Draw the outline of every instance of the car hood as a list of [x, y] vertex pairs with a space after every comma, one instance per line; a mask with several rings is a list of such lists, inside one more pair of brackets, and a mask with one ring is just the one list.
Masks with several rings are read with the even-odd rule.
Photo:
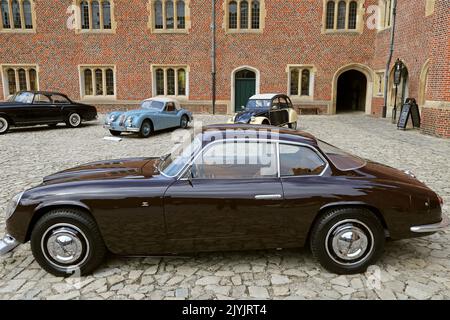
[[377, 179], [381, 180], [390, 181], [423, 187], [427, 187], [424, 183], [410, 175], [401, 170], [396, 169], [386, 165], [372, 161], [368, 160], [365, 166], [355, 171], [359, 172], [366, 176], [371, 176]]
[[161, 158], [131, 158], [129, 159], [122, 159], [92, 162], [56, 173], [48, 176], [43, 179], [43, 184], [49, 184], [71, 182], [78, 181], [112, 179], [127, 178], [131, 179], [148, 178], [159, 173], [156, 167]]
[[157, 113], [161, 112], [159, 110], [145, 109], [135, 109], [137, 110], [132, 110], [124, 112], [115, 112], [115, 114], [119, 116], [124, 115], [125, 115], [126, 118], [130, 116], [138, 116], [142, 114], [150, 114]]
[[249, 110], [247, 109], [243, 111], [236, 114], [234, 122], [237, 123], [249, 123], [251, 119], [251, 117], [255, 117], [267, 113], [268, 110], [264, 109], [255, 109]]

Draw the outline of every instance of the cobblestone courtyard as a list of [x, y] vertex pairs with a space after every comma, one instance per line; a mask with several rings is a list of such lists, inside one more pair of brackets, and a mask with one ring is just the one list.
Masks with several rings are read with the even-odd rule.
[[[388, 242], [383, 258], [364, 275], [338, 276], [327, 272], [318, 265], [308, 250], [261, 251], [218, 253], [204, 253], [189, 257], [151, 258], [129, 258], [109, 257], [106, 263], [94, 275], [75, 280], [58, 278], [44, 272], [34, 260], [28, 244], [20, 246], [13, 252], [0, 259], [0, 299], [229, 299], [244, 298], [313, 299], [450, 299], [450, 231], [425, 238]], [[164, 132], [147, 139], [140, 139], [132, 136], [126, 137], [120, 142], [103, 140], [106, 133], [99, 121], [77, 129], [68, 129], [62, 126], [52, 130], [46, 127], [15, 129], [0, 138], [0, 235], [4, 228], [4, 213], [8, 200], [15, 194], [40, 183], [45, 175], [90, 161], [137, 156], [158, 156], [168, 152], [173, 146], [170, 132]], [[355, 154], [402, 169], [410, 169], [424, 182], [443, 197], [445, 202], [444, 211], [449, 215], [450, 191], [450, 141], [422, 135], [416, 131], [399, 131], [386, 120], [376, 119], [359, 114], [353, 115], [344, 114], [336, 116], [300, 116], [300, 128]], [[226, 120], [225, 116], [196, 115], [196, 120], [206, 123], [217, 123]]]

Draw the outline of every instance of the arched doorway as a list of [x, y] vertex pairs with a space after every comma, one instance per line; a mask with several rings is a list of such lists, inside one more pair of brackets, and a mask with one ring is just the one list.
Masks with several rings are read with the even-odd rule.
[[360, 111], [364, 112], [366, 109], [367, 79], [365, 75], [361, 72], [353, 69], [343, 72], [339, 77], [337, 83], [336, 111], [336, 113], [345, 112]]
[[235, 112], [238, 112], [244, 109], [248, 99], [257, 92], [257, 75], [255, 71], [248, 69], [242, 69], [235, 72], [234, 75], [234, 100]]

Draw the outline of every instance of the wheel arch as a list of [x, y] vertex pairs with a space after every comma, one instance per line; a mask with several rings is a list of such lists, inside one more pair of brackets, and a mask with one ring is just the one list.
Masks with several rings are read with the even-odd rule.
[[14, 125], [14, 121], [8, 114], [0, 112], [0, 117], [2, 117], [6, 119], [9, 123], [9, 125]]
[[262, 123], [266, 124], [266, 122], [269, 126], [271, 124], [269, 119], [267, 117], [259, 116], [260, 117], [255, 117], [253, 121], [250, 121], [250, 124], [264, 124]]
[[366, 209], [373, 213], [380, 222], [385, 231], [386, 237], [389, 237], [389, 229], [385, 219], [382, 213], [379, 209], [372, 205], [367, 203], [361, 202], [341, 202], [335, 203], [327, 204], [321, 207], [315, 216], [309, 228], [308, 233], [306, 239], [307, 243], [310, 240], [311, 232], [318, 221], [321, 217], [331, 210], [341, 209], [346, 208], [357, 208]]
[[46, 214], [51, 211], [58, 209], [74, 209], [82, 212], [90, 216], [94, 220], [97, 225], [101, 233], [100, 225], [98, 226], [97, 221], [91, 210], [88, 206], [83, 203], [79, 202], [56, 202], [54, 203], [50, 203], [39, 206], [35, 210], [27, 229], [25, 241], [26, 242], [30, 240], [32, 231], [37, 222]]

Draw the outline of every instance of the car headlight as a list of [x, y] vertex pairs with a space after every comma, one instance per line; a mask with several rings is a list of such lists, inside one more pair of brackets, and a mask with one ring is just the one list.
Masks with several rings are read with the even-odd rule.
[[134, 117], [130, 116], [126, 119], [125, 125], [126, 123], [126, 126], [131, 127], [133, 122], [133, 118]]
[[9, 202], [6, 209], [6, 220], [10, 218], [15, 211], [22, 197], [23, 193], [23, 192], [20, 193], [15, 195]]

